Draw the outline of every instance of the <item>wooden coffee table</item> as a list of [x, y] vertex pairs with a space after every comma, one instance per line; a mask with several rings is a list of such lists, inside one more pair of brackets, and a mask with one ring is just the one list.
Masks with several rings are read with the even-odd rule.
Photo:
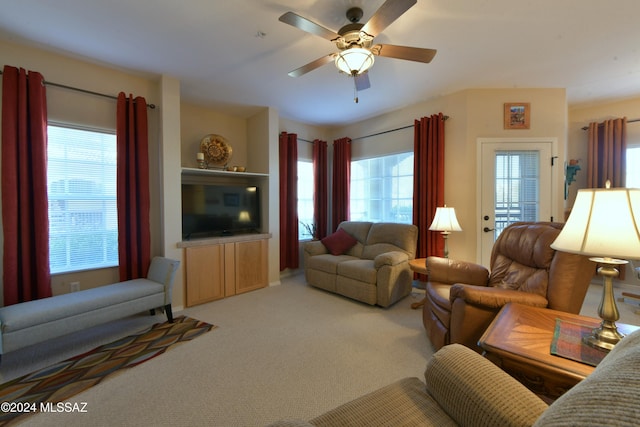
[[[600, 323], [599, 319], [567, 313], [550, 309], [538, 308], [509, 302], [499, 313], [477, 343], [484, 351], [484, 355], [548, 402], [553, 401], [596, 369], [592, 366], [550, 354], [550, 347], [557, 319], [573, 322], [596, 328]], [[625, 336], [640, 327], [617, 323], [618, 328]]]

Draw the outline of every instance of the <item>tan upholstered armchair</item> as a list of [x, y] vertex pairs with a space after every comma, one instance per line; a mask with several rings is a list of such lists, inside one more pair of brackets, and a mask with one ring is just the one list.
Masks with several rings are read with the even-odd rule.
[[590, 282], [595, 272], [595, 264], [586, 257], [552, 250], [550, 246], [562, 229], [563, 224], [546, 222], [520, 222], [508, 226], [500, 235], [493, 247], [490, 264], [490, 271], [478, 264], [435, 257], [426, 258], [428, 277], [423, 315], [423, 321], [427, 335], [436, 349], [451, 343], [460, 343], [479, 352], [477, 341], [501, 308], [508, 302], [514, 302], [579, 314]]

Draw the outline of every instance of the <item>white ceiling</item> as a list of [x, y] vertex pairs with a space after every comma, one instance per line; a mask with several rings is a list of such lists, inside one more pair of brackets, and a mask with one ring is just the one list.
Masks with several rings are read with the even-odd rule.
[[430, 64], [378, 57], [369, 74], [371, 88], [360, 92], [358, 105], [353, 102], [353, 81], [330, 64], [295, 79], [286, 73], [335, 50], [333, 43], [280, 22], [277, 17], [290, 10], [335, 31], [346, 23], [345, 10], [354, 5], [364, 9], [363, 24], [385, 0], [119, 0], [0, 0], [0, 38], [30, 44], [66, 54], [154, 75], [167, 74], [180, 79], [182, 99], [243, 115], [253, 114], [257, 107], [270, 106], [277, 109], [281, 117], [312, 124], [342, 125], [468, 88], [566, 88], [570, 106], [640, 96], [640, 0], [421, 0], [375, 38], [375, 42], [438, 49], [438, 53]]

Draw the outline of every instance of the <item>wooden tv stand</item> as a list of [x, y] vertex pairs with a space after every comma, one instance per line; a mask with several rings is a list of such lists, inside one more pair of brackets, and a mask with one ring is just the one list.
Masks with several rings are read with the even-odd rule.
[[268, 240], [271, 234], [243, 234], [238, 235], [185, 241], [178, 243], [178, 247], [184, 248], [185, 296], [186, 307], [188, 307], [216, 300], [268, 286]]

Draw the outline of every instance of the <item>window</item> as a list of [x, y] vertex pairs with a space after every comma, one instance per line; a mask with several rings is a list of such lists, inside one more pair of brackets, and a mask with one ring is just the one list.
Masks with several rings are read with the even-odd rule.
[[52, 274], [82, 270], [118, 266], [118, 243], [116, 199], [116, 137], [114, 133], [84, 129], [72, 128], [49, 124], [48, 129], [48, 166], [47, 176], [49, 207], [49, 223], [50, 269]]
[[350, 220], [359, 221], [412, 223], [413, 199], [413, 153], [409, 152], [362, 160], [352, 161], [351, 166], [350, 215]]
[[626, 170], [627, 168], [626, 187], [629, 188], [640, 188], [640, 173], [638, 172], [640, 169], [640, 145], [627, 148], [627, 163]]
[[539, 185], [539, 171], [540, 153], [536, 151], [496, 151], [495, 162], [495, 238], [510, 224], [520, 221], [537, 221], [539, 217], [538, 209], [540, 204]]
[[314, 222], [314, 203], [313, 199], [314, 193], [314, 185], [313, 164], [311, 161], [299, 160], [297, 164], [298, 172], [297, 182], [298, 200], [297, 202], [299, 227], [298, 230], [299, 240], [308, 240], [312, 238], [315, 231]]

